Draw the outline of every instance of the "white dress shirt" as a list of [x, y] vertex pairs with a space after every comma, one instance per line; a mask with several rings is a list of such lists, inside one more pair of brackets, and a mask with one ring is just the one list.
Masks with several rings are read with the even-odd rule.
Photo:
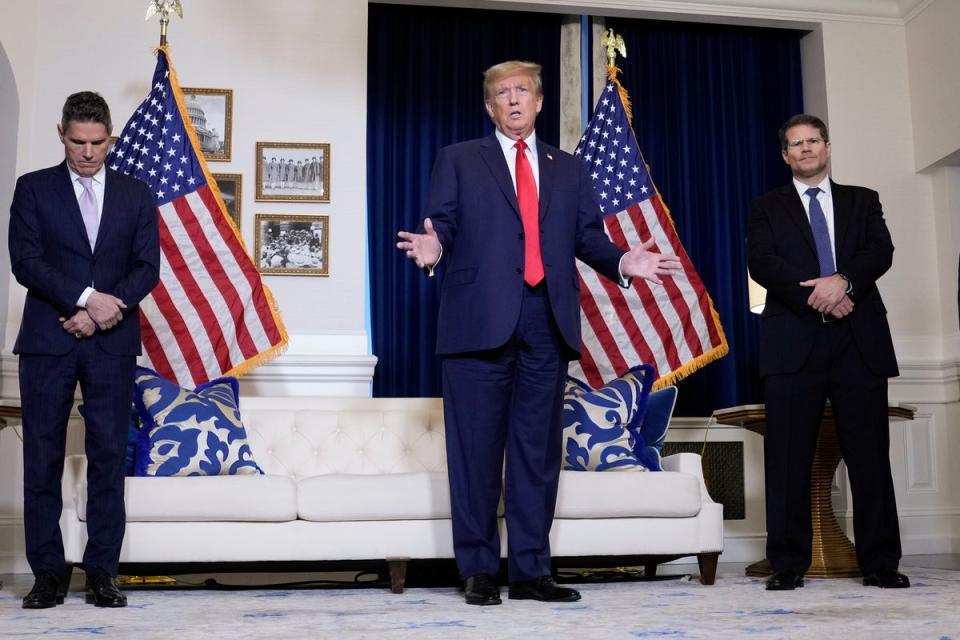
[[[105, 188], [105, 165], [103, 165], [93, 177], [92, 188], [96, 199], [98, 226], [102, 217]], [[72, 184], [78, 203], [84, 189], [79, 176], [68, 164], [68, 169]], [[76, 304], [77, 307], [85, 308], [86, 302], [91, 293], [95, 290], [92, 286], [88, 286], [82, 293]]]
[[[834, 264], [836, 264], [836, 243], [834, 229], [834, 213], [830, 180], [828, 175], [820, 183], [815, 186], [821, 190], [817, 197], [825, 217], [831, 246], [833, 252]], [[793, 183], [799, 195], [809, 222], [810, 220], [810, 197], [805, 193], [811, 186], [803, 183], [794, 178]]]

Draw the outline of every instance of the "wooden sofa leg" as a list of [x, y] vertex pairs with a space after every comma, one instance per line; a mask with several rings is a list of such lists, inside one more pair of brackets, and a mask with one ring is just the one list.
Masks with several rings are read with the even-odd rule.
[[703, 553], [697, 555], [698, 562], [700, 573], [700, 582], [705, 585], [713, 585], [715, 581], [719, 555], [719, 552]]
[[396, 594], [403, 593], [405, 586], [405, 582], [407, 567], [407, 560], [403, 559], [388, 559], [389, 570], [391, 586], [391, 592]]

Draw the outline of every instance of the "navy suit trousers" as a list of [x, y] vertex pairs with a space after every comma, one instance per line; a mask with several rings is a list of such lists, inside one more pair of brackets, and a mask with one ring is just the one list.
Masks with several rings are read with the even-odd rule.
[[88, 461], [87, 522], [88, 541], [82, 560], [87, 574], [116, 575], [125, 528], [124, 489], [124, 462], [132, 399], [135, 356], [112, 356], [102, 351], [93, 339], [78, 340], [76, 347], [64, 355], [20, 355], [19, 372], [23, 417], [24, 457], [24, 516], [26, 555], [34, 574], [50, 571], [61, 575], [65, 568], [64, 548], [59, 524], [62, 508], [61, 480], [64, 466], [66, 431], [76, 387], [80, 383], [85, 415], [85, 450]]
[[481, 573], [498, 573], [501, 547], [497, 516], [502, 486], [508, 538], [508, 569], [510, 581], [527, 580], [551, 574], [549, 535], [555, 508], [562, 452], [562, 400], [569, 353], [554, 321], [544, 283], [535, 288], [525, 287], [520, 317], [512, 337], [501, 348], [443, 357], [442, 370], [448, 472], [451, 494], [453, 542], [459, 573], [464, 578]]

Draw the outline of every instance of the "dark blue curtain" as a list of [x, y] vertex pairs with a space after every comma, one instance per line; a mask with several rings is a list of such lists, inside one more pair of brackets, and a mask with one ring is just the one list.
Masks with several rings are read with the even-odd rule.
[[367, 168], [371, 306], [373, 352], [379, 359], [374, 378], [374, 396], [440, 396], [441, 387], [434, 353], [439, 286], [437, 279], [428, 279], [394, 247], [398, 230], [415, 230], [420, 220], [435, 154], [439, 147], [489, 134], [494, 130], [483, 107], [482, 74], [487, 67], [508, 59], [527, 59], [542, 64], [545, 99], [537, 124], [537, 135], [554, 146], [559, 140], [559, 66], [561, 17], [555, 14], [453, 9], [369, 4]]
[[799, 41], [803, 33], [795, 31], [608, 18], [607, 25], [624, 36], [628, 57], [618, 60], [622, 81], [632, 100], [635, 133], [653, 177], [671, 211], [682, 242], [709, 291], [720, 316], [730, 347], [730, 353], [679, 383], [677, 415], [709, 415], [715, 408], [762, 402], [757, 366], [759, 318], [748, 311], [745, 231], [749, 200], [789, 180], [790, 174], [779, 153], [776, 131], [788, 117], [803, 110]]

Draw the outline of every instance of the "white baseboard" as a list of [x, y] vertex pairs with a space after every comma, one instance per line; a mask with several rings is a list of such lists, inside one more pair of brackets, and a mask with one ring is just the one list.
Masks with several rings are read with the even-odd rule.
[[23, 518], [18, 516], [0, 516], [0, 574], [30, 574], [31, 572], [25, 556], [23, 536]]

